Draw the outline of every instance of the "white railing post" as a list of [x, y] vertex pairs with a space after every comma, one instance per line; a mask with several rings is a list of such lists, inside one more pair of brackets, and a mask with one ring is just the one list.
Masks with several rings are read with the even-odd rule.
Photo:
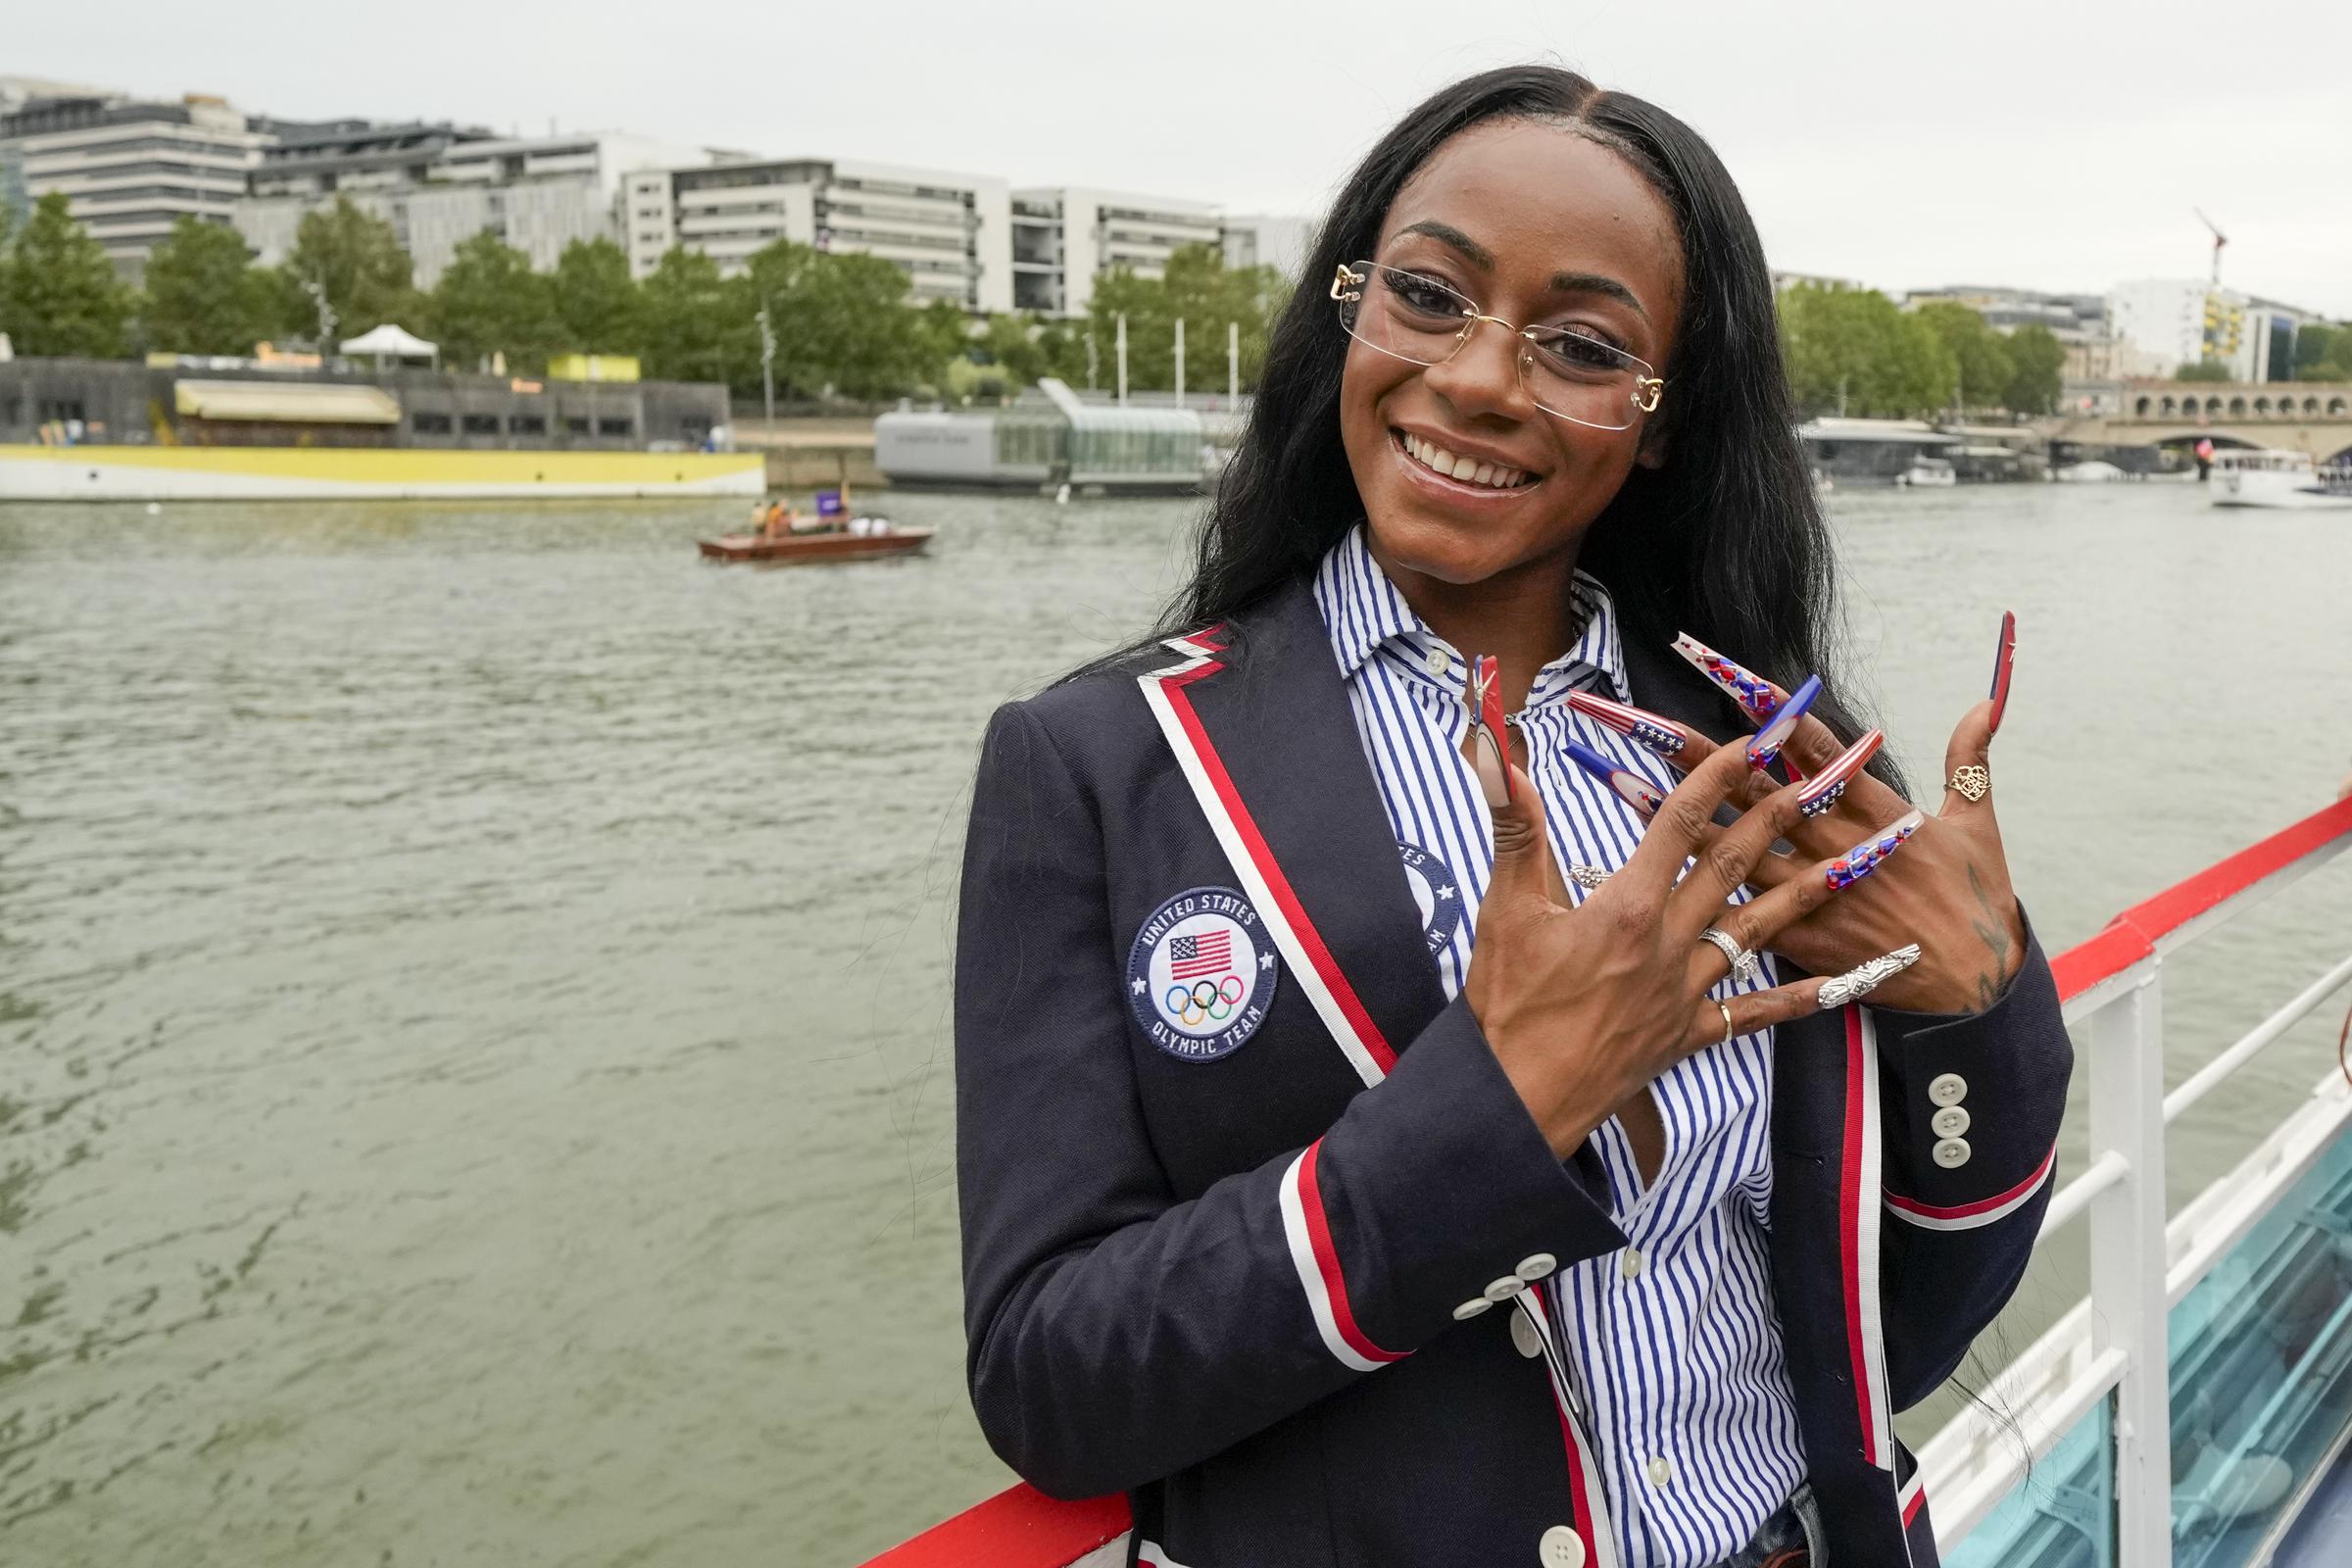
[[2093, 1163], [2112, 1151], [2130, 1165], [2123, 1179], [2094, 1197], [2089, 1213], [2092, 1349], [2121, 1348], [2127, 1360], [2113, 1398], [2117, 1532], [2115, 1561], [2136, 1568], [2168, 1568], [2172, 1560], [2166, 1230], [2164, 1065], [2159, 958], [2144, 958], [2133, 986], [2102, 1006], [2089, 1018], [2089, 1158]]

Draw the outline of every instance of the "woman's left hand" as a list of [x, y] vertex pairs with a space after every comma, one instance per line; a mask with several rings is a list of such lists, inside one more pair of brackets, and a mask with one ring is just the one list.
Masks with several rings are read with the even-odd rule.
[[[1945, 756], [1946, 790], [1940, 812], [1925, 816], [1919, 830], [1874, 868], [1865, 880], [1780, 932], [1772, 947], [1814, 974], [1838, 974], [1910, 942], [1920, 944], [1922, 958], [1873, 991], [1873, 1004], [1931, 1013], [1974, 1013], [1997, 1002], [2024, 958], [2024, 924], [2011, 885], [1991, 792], [1973, 802], [1948, 782], [1964, 767], [1986, 769], [1996, 705], [1989, 699], [1974, 704], [1953, 730]], [[1760, 890], [1778, 886], [1819, 860], [1858, 847], [1913, 809], [1912, 804], [1867, 773], [1857, 773], [1829, 809], [1805, 821], [1790, 834], [1796, 857], [1766, 856], [1747, 880]], [[1845, 749], [1822, 721], [1807, 715], [1782, 753], [1808, 777], [1815, 776]], [[1714, 744], [1684, 725], [1688, 742], [1672, 761], [1687, 770], [1712, 754]], [[1745, 782], [1743, 808], [1780, 787], [1761, 771]]]

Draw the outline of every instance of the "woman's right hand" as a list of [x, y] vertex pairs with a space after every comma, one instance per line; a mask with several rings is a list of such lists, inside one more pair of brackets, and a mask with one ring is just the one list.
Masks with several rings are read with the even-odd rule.
[[1558, 1156], [1566, 1157], [1592, 1131], [1680, 1060], [1727, 1038], [1722, 1007], [1729, 1007], [1733, 1037], [1819, 1011], [1823, 976], [1734, 996], [1721, 1004], [1707, 993], [1728, 974], [1728, 959], [1699, 934], [1715, 924], [1753, 954], [1783, 928], [1834, 897], [1824, 863], [1740, 906], [1727, 904], [1762, 857], [1798, 822], [1795, 784], [1777, 790], [1728, 826], [1716, 827], [1712, 813], [1749, 773], [1743, 747], [1726, 745], [1691, 771], [1666, 799], [1627, 864], [1577, 906], [1563, 903], [1539, 798], [1529, 776], [1512, 765], [1512, 800], [1494, 807], [1494, 867], [1478, 914], [1465, 995], [1491, 1048]]

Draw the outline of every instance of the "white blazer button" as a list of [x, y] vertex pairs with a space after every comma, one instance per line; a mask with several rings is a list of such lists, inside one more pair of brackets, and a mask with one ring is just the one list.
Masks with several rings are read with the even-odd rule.
[[1587, 1561], [1587, 1549], [1581, 1537], [1569, 1526], [1557, 1525], [1545, 1531], [1541, 1539], [1540, 1560], [1544, 1568], [1585, 1568]]
[[1963, 1077], [1955, 1073], [1943, 1073], [1933, 1079], [1928, 1088], [1928, 1095], [1932, 1102], [1939, 1106], [1950, 1106], [1958, 1103], [1966, 1098], [1969, 1086]]
[[1452, 1316], [1456, 1321], [1469, 1320], [1491, 1309], [1495, 1304], [1482, 1296], [1462, 1302], [1453, 1309]]
[[1530, 1255], [1518, 1264], [1515, 1272], [1522, 1281], [1533, 1282], [1549, 1276], [1557, 1270], [1556, 1256], [1548, 1252], [1539, 1252]]
[[1494, 1280], [1486, 1287], [1483, 1294], [1488, 1300], [1498, 1303], [1509, 1299], [1518, 1294], [1524, 1283], [1513, 1274]]
[[1968, 1142], [1961, 1138], [1948, 1138], [1937, 1143], [1933, 1152], [1935, 1162], [1940, 1167], [1946, 1169], [1956, 1169], [1968, 1163], [1972, 1156], [1973, 1152]]
[[1970, 1113], [1963, 1106], [1953, 1105], [1938, 1109], [1932, 1118], [1932, 1128], [1938, 1138], [1958, 1138], [1969, 1130], [1971, 1123]]
[[1510, 1316], [1510, 1332], [1515, 1347], [1523, 1356], [1531, 1359], [1540, 1356], [1542, 1352], [1541, 1339], [1525, 1312], [1513, 1312]]

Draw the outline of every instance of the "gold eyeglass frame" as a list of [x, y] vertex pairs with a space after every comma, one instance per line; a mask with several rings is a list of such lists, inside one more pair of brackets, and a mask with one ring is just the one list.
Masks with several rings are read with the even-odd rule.
[[[1512, 323], [1500, 318], [1476, 311], [1474, 307], [1463, 311], [1465, 321], [1455, 337], [1455, 355], [1465, 345], [1478, 323], [1490, 321], [1500, 325], [1532, 347], [1537, 343], [1529, 334], [1537, 328]], [[1329, 292], [1332, 299], [1343, 304], [1360, 303], [1362, 286], [1369, 280], [1369, 274], [1355, 271], [1350, 263], [1343, 262], [1338, 265]], [[1637, 375], [1631, 402], [1642, 414], [1655, 413], [1666, 385], [1663, 378], [1652, 375]], [[1523, 349], [1518, 362], [1522, 386], [1531, 355], [1528, 349]], [[1445, 362], [1418, 362], [1367, 342], [1368, 347], [1410, 363], [1436, 364]], [[1650, 368], [1647, 363], [1605, 344], [1644, 371]], [[1575, 423], [1587, 424], [1573, 416], [1544, 410], [1548, 414]], [[1434, 284], [1461, 297], [1448, 286], [1431, 279]], [[1364, 262], [1364, 267], [1377, 267], [1383, 264]], [[1586, 424], [1589, 428], [1612, 428]], [[1631, 423], [1614, 429], [1631, 428]]]

